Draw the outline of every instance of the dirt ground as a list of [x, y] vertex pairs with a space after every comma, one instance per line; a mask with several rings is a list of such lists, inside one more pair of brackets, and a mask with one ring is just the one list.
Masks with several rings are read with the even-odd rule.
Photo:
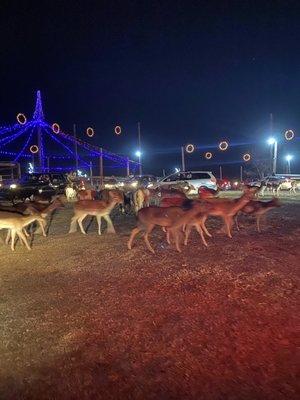
[[300, 197], [283, 200], [282, 208], [270, 212], [260, 234], [256, 232], [254, 222], [250, 217], [241, 218], [241, 232], [234, 231], [233, 240], [216, 231], [221, 223], [216, 219], [208, 219], [208, 227], [214, 235], [205, 249], [195, 231], [189, 244], [180, 255], [172, 246], [167, 245], [162, 230], [155, 230], [151, 239], [157, 255], [149, 254], [140, 236], [131, 251], [127, 250], [126, 243], [131, 229], [135, 224], [134, 216], [114, 215], [113, 219], [117, 233], [98, 236], [94, 221], [85, 237], [81, 233], [67, 234], [72, 213], [71, 205], [55, 214], [47, 238], [35, 236], [31, 253], [18, 243], [14, 253], [0, 243], [0, 399], [44, 400], [129, 399], [154, 400], [193, 399], [298, 399], [296, 380], [296, 332], [299, 295], [298, 291], [300, 255]]

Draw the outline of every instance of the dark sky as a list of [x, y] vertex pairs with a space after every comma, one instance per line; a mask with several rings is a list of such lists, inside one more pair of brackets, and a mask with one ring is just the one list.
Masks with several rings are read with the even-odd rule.
[[[285, 129], [293, 129], [300, 136], [300, 9], [298, 1], [149, 1], [6, 1], [1, 0], [0, 12], [1, 62], [0, 126], [13, 121], [17, 112], [32, 113], [35, 89], [41, 89], [44, 102], [44, 111], [49, 122], [58, 121], [65, 131], [71, 131], [74, 122], [81, 133], [90, 124], [97, 132], [94, 142], [114, 151], [132, 155], [137, 146], [136, 123], [141, 120], [145, 172], [157, 172], [164, 168], [169, 171], [180, 164], [180, 145], [190, 142], [202, 146], [213, 145], [225, 137], [232, 144], [247, 143], [242, 146], [233, 146], [226, 155], [215, 152], [214, 163], [223, 163], [230, 173], [234, 173], [235, 164], [225, 164], [226, 161], [239, 161], [244, 151], [269, 155], [265, 140], [269, 135], [269, 114], [274, 114], [274, 130], [280, 140]], [[300, 140], [278, 145], [280, 159], [288, 152], [300, 159]], [[188, 166], [207, 168], [202, 151], [188, 158]], [[123, 127], [122, 136], [116, 137], [112, 130], [117, 123]], [[293, 162], [294, 172], [300, 172], [300, 162]]]

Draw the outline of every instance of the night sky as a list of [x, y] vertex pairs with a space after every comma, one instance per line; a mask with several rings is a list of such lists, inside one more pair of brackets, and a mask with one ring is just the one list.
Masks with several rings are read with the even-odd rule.
[[[163, 167], [169, 172], [180, 166], [180, 145], [191, 142], [202, 148], [187, 160], [188, 167], [215, 170], [223, 163], [226, 175], [238, 175], [239, 161], [243, 152], [250, 151], [258, 157], [268, 157], [269, 149], [265, 142], [270, 133], [269, 113], [274, 114], [274, 134], [280, 139], [285, 129], [293, 129], [300, 138], [300, 8], [297, 1], [206, 1], [71, 1], [2, 1], [0, 16], [1, 64], [0, 125], [15, 122], [16, 112], [33, 113], [35, 91], [40, 88], [43, 97], [45, 114], [49, 122], [59, 122], [65, 131], [71, 132], [74, 122], [83, 138], [85, 128], [90, 125], [96, 129], [94, 142], [108, 149], [133, 157], [137, 146], [137, 121], [141, 122], [145, 173], [160, 173]], [[279, 170], [283, 170], [282, 157], [288, 153], [294, 154], [292, 172], [300, 172], [300, 143], [298, 139], [290, 143], [279, 144]], [[206, 162], [202, 156], [205, 149], [225, 138], [233, 145], [225, 155], [215, 150], [214, 164]], [[124, 129], [119, 138], [112, 132], [117, 123]]]

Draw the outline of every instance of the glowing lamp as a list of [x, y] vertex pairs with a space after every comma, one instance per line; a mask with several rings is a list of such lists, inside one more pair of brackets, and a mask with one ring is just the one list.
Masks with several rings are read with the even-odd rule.
[[293, 156], [292, 155], [288, 155], [285, 157], [286, 161], [290, 162], [293, 158]]
[[60, 128], [59, 124], [55, 123], [53, 123], [52, 126], [52, 131], [57, 134], [60, 132]]
[[212, 158], [213, 154], [210, 152], [206, 152], [205, 154], [205, 158], [208, 160]]
[[195, 146], [192, 144], [187, 144], [185, 148], [185, 151], [188, 153], [193, 153], [195, 149]]
[[140, 158], [142, 154], [140, 150], [137, 150], [135, 153], [136, 157]]
[[271, 145], [275, 144], [276, 140], [276, 139], [272, 137], [268, 139], [267, 143], [270, 145]]
[[230, 146], [229, 145], [227, 141], [221, 141], [219, 144], [219, 149], [222, 151], [228, 150], [226, 149]]
[[16, 118], [18, 123], [21, 125], [22, 125], [26, 124], [27, 120], [26, 116], [22, 113], [18, 113]]
[[243, 155], [243, 159], [246, 163], [247, 162], [251, 160], [251, 155], [248, 153], [247, 153]]
[[36, 154], [39, 150], [38, 146], [36, 145], [31, 145], [30, 147], [30, 151], [32, 154]]
[[94, 136], [94, 129], [92, 127], [88, 127], [86, 131], [87, 136], [92, 137]]
[[116, 135], [120, 135], [122, 131], [121, 126], [115, 126], [114, 131]]
[[288, 140], [288, 141], [293, 139], [294, 137], [295, 136], [293, 131], [291, 130], [287, 130], [284, 135], [286, 140]]

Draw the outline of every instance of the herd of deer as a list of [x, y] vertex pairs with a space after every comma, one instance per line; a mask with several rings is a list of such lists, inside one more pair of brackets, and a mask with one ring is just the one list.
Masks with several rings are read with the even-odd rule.
[[[176, 249], [180, 252], [180, 240], [181, 232], [184, 232], [184, 244], [186, 245], [191, 232], [194, 227], [201, 237], [203, 244], [207, 246], [205, 236], [212, 237], [207, 229], [205, 223], [208, 217], [213, 216], [221, 217], [224, 222], [224, 228], [228, 236], [232, 238], [231, 231], [235, 220], [237, 229], [239, 229], [237, 218], [239, 213], [254, 215], [256, 219], [258, 232], [260, 229], [260, 220], [268, 211], [280, 205], [276, 197], [269, 201], [260, 201], [255, 198], [259, 189], [258, 187], [245, 187], [242, 196], [236, 199], [221, 198], [215, 197], [216, 193], [208, 189], [203, 191], [196, 200], [189, 200], [185, 193], [177, 189], [162, 189], [156, 190], [138, 189], [130, 199], [122, 191], [117, 189], [109, 190], [105, 189], [100, 192], [101, 199], [86, 199], [86, 194], [82, 193], [82, 197], [74, 204], [74, 214], [71, 220], [69, 233], [75, 232], [78, 224], [82, 233], [86, 234], [83, 224], [84, 219], [88, 216], [95, 216], [98, 224], [98, 234], [101, 235], [101, 221], [103, 217], [107, 224], [107, 232], [116, 233], [110, 215], [114, 208], [119, 205], [124, 212], [124, 204], [133, 204], [137, 219], [137, 227], [132, 230], [127, 246], [131, 250], [134, 239], [139, 232], [143, 231], [146, 245], [149, 250], [154, 253], [154, 250], [149, 241], [149, 235], [156, 226], [161, 227], [166, 234], [166, 238], [169, 245], [171, 237], [175, 240]], [[27, 239], [29, 235], [26, 229], [35, 221], [39, 224], [41, 232], [45, 236], [46, 219], [54, 210], [64, 207], [64, 202], [61, 197], [56, 197], [52, 202], [47, 204], [36, 200], [9, 206], [0, 205], [0, 229], [7, 229], [6, 244], [11, 241], [11, 249], [14, 250], [16, 237], [30, 250]], [[154, 202], [160, 205], [149, 205]]]

